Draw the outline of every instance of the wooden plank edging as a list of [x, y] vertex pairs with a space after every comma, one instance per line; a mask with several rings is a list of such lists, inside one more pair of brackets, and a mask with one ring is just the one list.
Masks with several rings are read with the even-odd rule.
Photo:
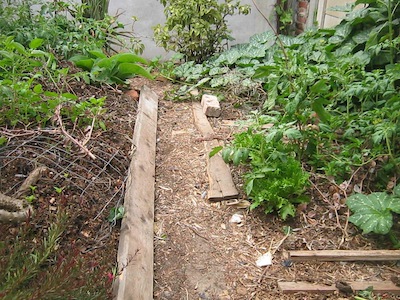
[[134, 151], [129, 169], [124, 202], [125, 214], [122, 221], [117, 260], [119, 273], [116, 278], [114, 286], [114, 299], [121, 300], [146, 300], [153, 299], [153, 264], [154, 260], [153, 241], [154, 207], [155, 179], [155, 166], [156, 144], [158, 96], [147, 87], [143, 86], [140, 94], [138, 111], [134, 131], [133, 141]]
[[300, 250], [296, 251], [289, 251], [289, 256], [292, 261], [383, 261], [400, 260], [400, 250], [309, 250]]
[[[208, 201], [215, 202], [238, 198], [238, 192], [232, 178], [231, 172], [229, 167], [223, 160], [221, 156], [217, 154], [210, 158], [208, 154], [213, 148], [222, 145], [215, 139], [204, 141], [205, 145], [207, 160], [207, 171], [210, 185], [208, 192]], [[196, 125], [201, 134], [205, 137], [211, 137], [214, 135], [214, 131], [209, 123], [201, 105], [195, 102], [193, 105], [193, 114]]]
[[[323, 294], [337, 292], [339, 291], [335, 284], [331, 285], [318, 284], [307, 282], [278, 282], [278, 286], [281, 291], [285, 294], [292, 293], [304, 292], [311, 293], [319, 293]], [[350, 286], [354, 292], [364, 290], [372, 286], [375, 293], [387, 293], [400, 294], [400, 287], [397, 287], [393, 282], [389, 281], [351, 281], [346, 283]]]

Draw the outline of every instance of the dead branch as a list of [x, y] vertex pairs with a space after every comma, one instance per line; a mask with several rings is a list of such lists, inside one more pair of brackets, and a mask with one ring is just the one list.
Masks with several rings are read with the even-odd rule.
[[24, 199], [20, 199], [23, 195], [29, 192], [31, 186], [34, 186], [43, 174], [48, 171], [48, 167], [42, 166], [34, 169], [24, 181], [21, 185], [17, 192], [11, 197], [0, 193], [0, 222], [21, 222], [25, 220], [33, 214], [33, 207]]
[[60, 128], [63, 134], [70, 140], [75, 144], [85, 153], [91, 158], [94, 159], [96, 159], [95, 155], [94, 155], [83, 145], [77, 140], [73, 137], [65, 130], [62, 120], [60, 112], [61, 110], [61, 105], [58, 105], [55, 110], [55, 117]]
[[43, 166], [35, 168], [24, 181], [18, 190], [14, 195], [14, 198], [21, 198], [21, 197], [29, 192], [31, 186], [34, 186], [43, 174], [49, 170], [44, 166]]

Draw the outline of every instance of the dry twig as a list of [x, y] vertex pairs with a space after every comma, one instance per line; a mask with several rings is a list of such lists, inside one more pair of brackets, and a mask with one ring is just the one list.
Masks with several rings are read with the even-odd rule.
[[68, 133], [65, 129], [63, 125], [63, 124], [60, 112], [61, 108], [61, 105], [58, 105], [55, 110], [55, 115], [57, 122], [58, 123], [63, 134], [70, 140], [80, 148], [85, 153], [86, 153], [90, 158], [95, 159], [97, 158], [83, 145], [77, 140]]

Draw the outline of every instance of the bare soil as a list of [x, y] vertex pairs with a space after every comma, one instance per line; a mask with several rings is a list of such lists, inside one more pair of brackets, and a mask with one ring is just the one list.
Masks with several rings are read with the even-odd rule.
[[[358, 281], [387, 280], [400, 275], [400, 269], [396, 262], [378, 263], [327, 262], [321, 263], [300, 262], [292, 263], [286, 254], [290, 250], [355, 249], [390, 249], [390, 244], [379, 236], [362, 236], [348, 221], [348, 212], [341, 200], [345, 197], [342, 186], [314, 174], [309, 191], [311, 202], [306, 206], [300, 207], [296, 217], [283, 223], [274, 215], [266, 215], [260, 210], [250, 211], [240, 205], [227, 202], [210, 204], [206, 199], [208, 180], [206, 169], [207, 155], [202, 138], [194, 123], [191, 102], [173, 102], [164, 98], [164, 92], [174, 88], [168, 82], [134, 79], [131, 87], [138, 90], [145, 83], [159, 95], [159, 108], [156, 167], [155, 224], [154, 230], [155, 262], [154, 299], [238, 300], [245, 299], [352, 299], [352, 296], [341, 294], [330, 295], [306, 294], [284, 295], [278, 288], [278, 281], [304, 281], [315, 283], [334, 284], [339, 281]], [[52, 170], [38, 182], [34, 200], [35, 213], [26, 223], [32, 232], [28, 237], [30, 243], [38, 243], [45, 235], [49, 225], [59, 210], [67, 213], [69, 222], [61, 241], [64, 256], [75, 254], [86, 263], [81, 266], [82, 275], [97, 271], [95, 284], [107, 290], [104, 299], [111, 298], [112, 272], [115, 264], [120, 224], [106, 220], [111, 208], [122, 204], [125, 182], [130, 159], [131, 141], [137, 106], [137, 97], [108, 89], [88, 90], [81, 93], [107, 94], [107, 112], [103, 117], [108, 131], [98, 129], [93, 132], [87, 146], [97, 158], [94, 162], [62, 136], [36, 131], [1, 129], [1, 133], [9, 138], [8, 146], [0, 148], [0, 192], [11, 195], [35, 166], [45, 165]], [[222, 117], [209, 119], [218, 137], [228, 142], [239, 128], [226, 121], [244, 120], [250, 108], [243, 106], [237, 108], [237, 101], [226, 99], [222, 104]], [[23, 225], [0, 224], [0, 241], [10, 244], [21, 232]], [[273, 264], [266, 267], [256, 267], [256, 260], [267, 251], [273, 252]], [[231, 168], [236, 186], [241, 190], [243, 169]], [[346, 187], [350, 192], [355, 183], [368, 174], [368, 170], [361, 170]], [[241, 215], [241, 223], [229, 222], [233, 215]], [[294, 232], [285, 237], [283, 226], [290, 226]], [[69, 130], [77, 136], [83, 137], [85, 132], [74, 132], [72, 125]], [[386, 293], [381, 299], [400, 299]], [[57, 193], [53, 187], [63, 187], [62, 193]], [[247, 200], [242, 191], [239, 200]]]

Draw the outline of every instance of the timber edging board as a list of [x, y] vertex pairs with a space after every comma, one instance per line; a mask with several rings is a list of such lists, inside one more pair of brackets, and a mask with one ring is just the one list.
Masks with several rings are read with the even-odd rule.
[[[204, 141], [205, 145], [207, 160], [207, 171], [209, 179], [208, 201], [215, 202], [238, 198], [238, 192], [233, 181], [229, 166], [224, 162], [221, 156], [217, 154], [210, 158], [208, 154], [214, 147], [221, 146], [217, 139], [208, 140]], [[214, 132], [206, 116], [203, 111], [201, 104], [195, 102], [193, 105], [193, 112], [195, 123], [198, 129], [203, 136], [204, 137], [210, 137], [214, 135]]]
[[292, 261], [385, 261], [400, 260], [400, 250], [313, 250], [300, 250], [296, 251], [289, 251], [289, 256]]
[[[293, 293], [305, 292], [310, 293], [319, 293], [323, 294], [337, 292], [341, 291], [334, 284], [332, 285], [316, 284], [308, 282], [278, 282], [278, 287], [284, 294]], [[346, 284], [354, 291], [359, 291], [364, 290], [372, 286], [375, 293], [387, 293], [400, 294], [400, 287], [397, 287], [393, 282], [389, 281], [362, 281], [358, 282], [356, 281], [351, 281]]]
[[114, 300], [146, 300], [153, 299], [153, 264], [154, 260], [153, 241], [154, 211], [155, 176], [155, 166], [156, 144], [158, 96], [147, 87], [143, 86], [140, 93], [138, 112], [134, 129], [133, 144], [134, 150], [129, 169], [125, 192], [124, 205], [125, 213], [122, 221], [117, 260], [119, 273], [116, 277], [114, 288]]

